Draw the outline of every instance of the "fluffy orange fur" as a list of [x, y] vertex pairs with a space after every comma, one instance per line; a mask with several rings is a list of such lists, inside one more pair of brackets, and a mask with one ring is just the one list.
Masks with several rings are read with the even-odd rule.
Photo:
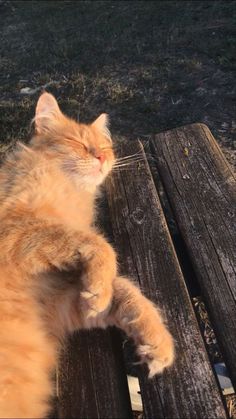
[[90, 125], [79, 124], [62, 114], [54, 97], [46, 92], [39, 99], [36, 110], [35, 121], [36, 133], [28, 146], [20, 145], [17, 150], [8, 157], [0, 171], [0, 278], [1, 283], [0, 312], [0, 418], [41, 418], [47, 415], [49, 408], [49, 399], [53, 392], [50, 375], [56, 364], [59, 343], [66, 333], [80, 328], [101, 327], [115, 325], [123, 329], [136, 343], [141, 360], [149, 365], [150, 377], [172, 364], [174, 353], [173, 339], [164, 324], [158, 310], [129, 280], [118, 276], [115, 251], [94, 226], [94, 203], [99, 186], [111, 170], [115, 160], [110, 133], [107, 125], [107, 117], [104, 113]]

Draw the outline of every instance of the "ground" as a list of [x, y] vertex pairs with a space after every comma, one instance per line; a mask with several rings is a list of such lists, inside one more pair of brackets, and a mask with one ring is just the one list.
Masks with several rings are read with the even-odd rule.
[[110, 113], [112, 133], [134, 138], [146, 138], [152, 133], [195, 122], [205, 122], [221, 145], [229, 161], [236, 165], [236, 152], [235, 82], [234, 78], [235, 62], [235, 45], [234, 28], [236, 5], [235, 1], [52, 1], [16, 1], [0, 0], [0, 32], [1, 36], [0, 87], [1, 148], [3, 152], [18, 139], [28, 140], [30, 122], [34, 112], [35, 103], [43, 87], [55, 94], [64, 110], [70, 115], [84, 121], [90, 121], [102, 112]]

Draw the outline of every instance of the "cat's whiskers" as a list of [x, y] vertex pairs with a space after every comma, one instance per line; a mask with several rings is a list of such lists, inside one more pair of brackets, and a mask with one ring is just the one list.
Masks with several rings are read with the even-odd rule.
[[136, 153], [134, 153], [134, 154], [122, 157], [116, 159], [117, 161], [121, 161], [130, 159], [136, 156], [139, 157], [137, 156], [142, 156], [142, 152], [140, 151]]
[[134, 167], [135, 164], [140, 162], [132, 162], [134, 163], [126, 164], [122, 164], [118, 166], [113, 166], [113, 170], [117, 170], [121, 168], [127, 167], [130, 168]]
[[[113, 166], [113, 170], [117, 169], [118, 170], [127, 166], [133, 164], [144, 161], [143, 152], [142, 150], [141, 150], [136, 153], [126, 156], [118, 158], [117, 158], [115, 163]], [[146, 143], [142, 143], [144, 150], [147, 145], [148, 145], [148, 141], [144, 142]], [[148, 154], [146, 151], [146, 157], [148, 157], [149, 152]]]
[[134, 159], [122, 162], [116, 162], [113, 166], [113, 168], [117, 168], [131, 165], [136, 163], [143, 162], [144, 159], [142, 158], [136, 158]]

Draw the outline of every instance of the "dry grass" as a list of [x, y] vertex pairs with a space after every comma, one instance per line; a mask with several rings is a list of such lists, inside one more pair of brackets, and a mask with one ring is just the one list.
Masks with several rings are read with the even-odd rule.
[[236, 419], [236, 395], [228, 395], [230, 396], [226, 396], [226, 401], [229, 414], [230, 419]]
[[[235, 1], [95, 1], [52, 1], [48, 2], [34, 1], [14, 1], [2, 0], [0, 4], [0, 29], [1, 39], [0, 82], [1, 142], [10, 142], [16, 138], [27, 139], [29, 122], [33, 115], [35, 103], [42, 88], [47, 84], [47, 89], [56, 95], [65, 111], [85, 121], [90, 120], [103, 111], [110, 113], [113, 134], [125, 135], [131, 138], [146, 136], [150, 134], [197, 121], [206, 123], [224, 148], [228, 159], [234, 164], [235, 158], [234, 148], [236, 144], [234, 102], [235, 85], [233, 71], [235, 67], [235, 39], [233, 35], [235, 7]], [[28, 96], [20, 93], [26, 86], [35, 92]]]

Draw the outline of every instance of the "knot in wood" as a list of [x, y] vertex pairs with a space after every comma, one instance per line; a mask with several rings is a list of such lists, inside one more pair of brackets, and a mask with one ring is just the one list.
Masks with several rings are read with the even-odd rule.
[[140, 225], [142, 224], [145, 218], [145, 214], [144, 211], [139, 208], [138, 208], [136, 209], [132, 212], [132, 213], [130, 217], [133, 222]]

